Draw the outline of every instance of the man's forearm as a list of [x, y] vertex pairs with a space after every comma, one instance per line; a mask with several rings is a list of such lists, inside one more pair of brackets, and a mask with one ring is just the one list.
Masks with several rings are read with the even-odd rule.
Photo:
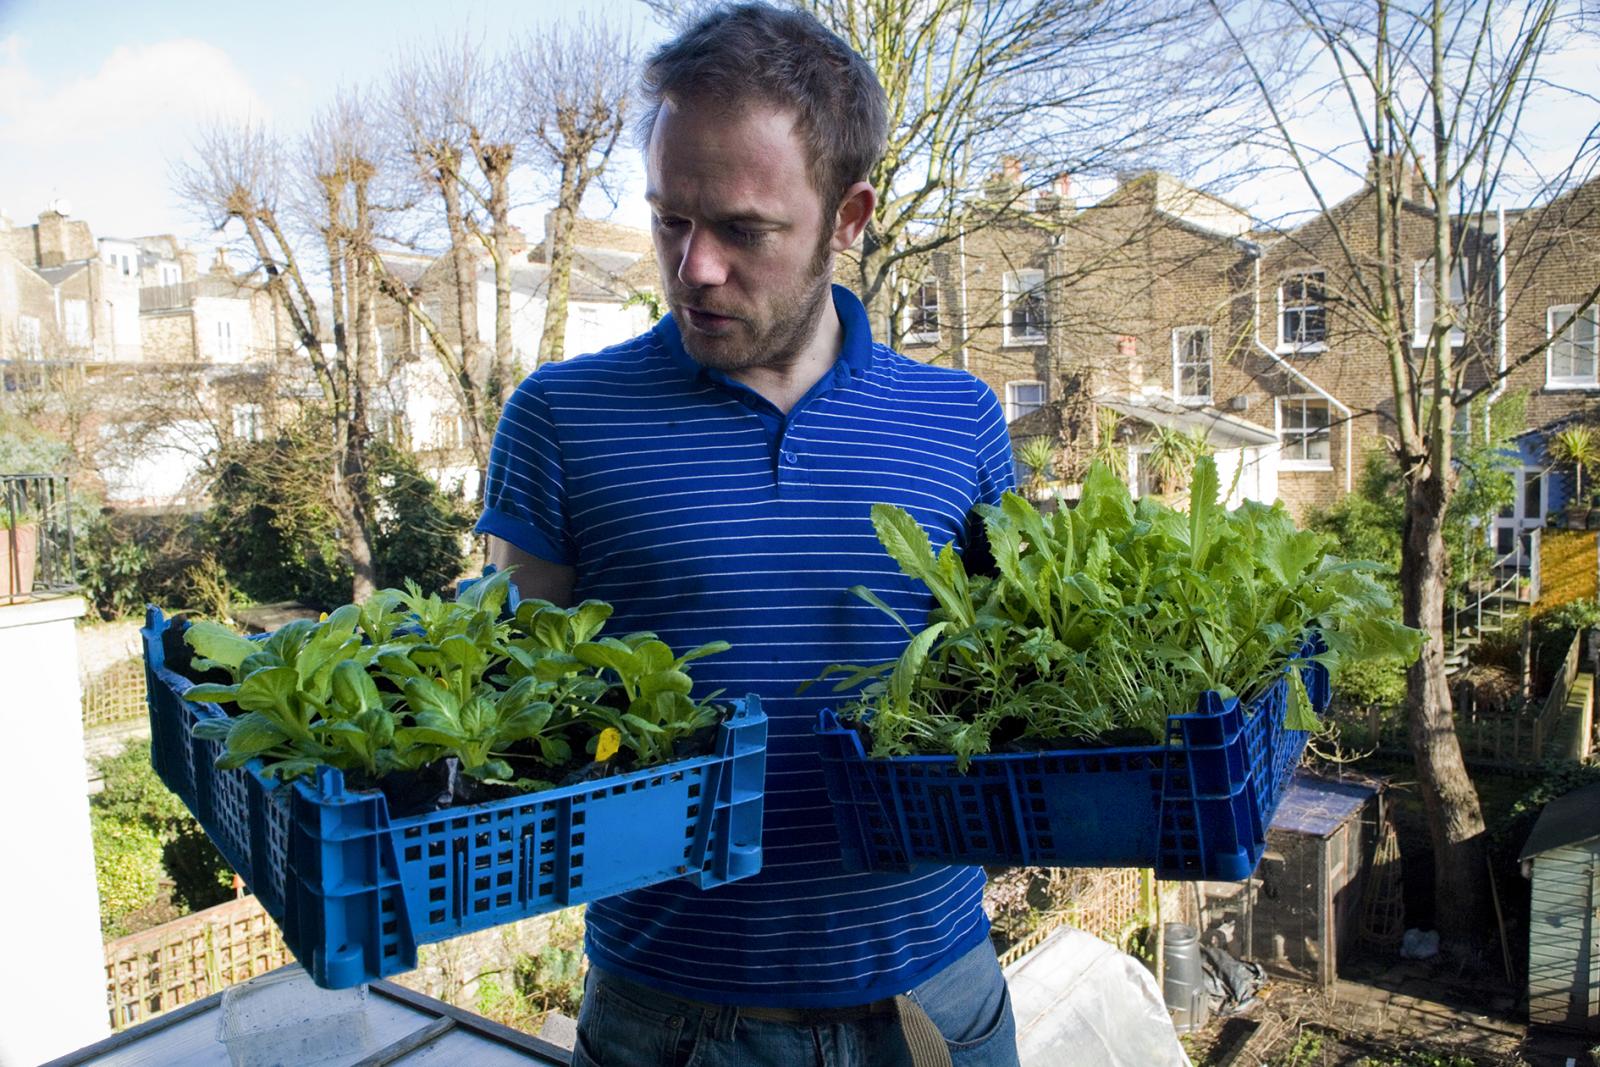
[[500, 569], [515, 568], [512, 579], [521, 597], [547, 600], [561, 607], [568, 607], [572, 605], [576, 574], [574, 568], [537, 557], [497, 537], [488, 536], [488, 562]]

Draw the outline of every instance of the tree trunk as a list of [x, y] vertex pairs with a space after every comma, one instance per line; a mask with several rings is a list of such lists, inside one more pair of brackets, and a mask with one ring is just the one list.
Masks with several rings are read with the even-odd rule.
[[546, 239], [549, 243], [549, 270], [546, 287], [547, 301], [542, 335], [538, 353], [538, 361], [559, 361], [565, 357], [564, 343], [567, 321], [571, 271], [574, 255], [572, 236], [581, 195], [578, 161], [569, 160], [563, 163], [561, 185], [556, 206], [550, 214]]
[[1455, 724], [1445, 665], [1443, 613], [1447, 578], [1443, 529], [1448, 490], [1440, 474], [1429, 471], [1407, 481], [1400, 582], [1405, 624], [1421, 629], [1428, 637], [1421, 656], [1407, 671], [1407, 697], [1410, 743], [1434, 852], [1436, 926], [1448, 940], [1482, 937], [1486, 920], [1485, 829], [1478, 798], [1464, 764]]
[[495, 421], [522, 376], [516, 364], [513, 342], [511, 307], [513, 256], [511, 241], [509, 182], [510, 156], [506, 153], [485, 166], [491, 188], [490, 205], [495, 276], [495, 347], [487, 397], [488, 419]]
[[365, 445], [352, 423], [345, 420], [336, 427], [332, 489], [332, 503], [343, 534], [352, 569], [352, 600], [358, 602], [370, 597], [377, 589], [375, 565], [366, 495]]

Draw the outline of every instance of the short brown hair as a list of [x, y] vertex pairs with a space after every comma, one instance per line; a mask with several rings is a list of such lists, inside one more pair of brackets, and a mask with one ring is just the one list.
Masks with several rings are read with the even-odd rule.
[[719, 6], [651, 54], [643, 70], [642, 87], [647, 107], [639, 126], [640, 145], [647, 147], [663, 101], [709, 103], [736, 111], [752, 103], [761, 103], [796, 112], [798, 129], [810, 156], [810, 179], [828, 209], [837, 205], [850, 185], [867, 179], [885, 149], [887, 130], [887, 100], [872, 68], [849, 45], [806, 12], [755, 3]]

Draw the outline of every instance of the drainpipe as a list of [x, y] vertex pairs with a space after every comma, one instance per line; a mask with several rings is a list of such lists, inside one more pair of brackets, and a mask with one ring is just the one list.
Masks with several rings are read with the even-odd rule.
[[[1496, 343], [1497, 353], [1497, 379], [1488, 396], [1488, 401], [1490, 405], [1503, 394], [1506, 388], [1505, 375], [1508, 355], [1506, 293], [1507, 273], [1505, 227], [1505, 212], [1503, 206], [1496, 209], [1497, 227], [1496, 235], [1497, 333]], [[1485, 427], [1487, 433], [1489, 415], [1487, 405], [1485, 411]]]
[[1262, 251], [1260, 246], [1252, 242], [1241, 242], [1252, 259], [1254, 276], [1253, 299], [1253, 340], [1256, 347], [1314, 393], [1326, 400], [1345, 415], [1346, 456], [1345, 491], [1350, 492], [1353, 486], [1353, 467], [1354, 435], [1351, 408], [1346, 405], [1316, 383], [1262, 341], [1260, 330], [1260, 262]]
[[965, 249], [965, 228], [963, 224], [958, 234], [958, 248], [960, 287], [960, 356], [962, 370], [969, 370], [967, 264]]

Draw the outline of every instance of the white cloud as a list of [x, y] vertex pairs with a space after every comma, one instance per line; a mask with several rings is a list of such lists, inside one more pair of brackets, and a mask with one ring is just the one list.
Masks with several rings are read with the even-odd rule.
[[51, 82], [49, 74], [30, 65], [28, 42], [15, 34], [0, 40], [0, 203], [16, 221], [26, 221], [58, 196], [68, 198], [75, 215], [88, 221], [98, 236], [194, 231], [191, 213], [172, 196], [168, 178], [171, 163], [188, 151], [196, 127], [209, 119], [248, 115], [265, 120], [269, 110], [226, 51], [206, 42], [189, 38], [115, 47], [92, 74]]

